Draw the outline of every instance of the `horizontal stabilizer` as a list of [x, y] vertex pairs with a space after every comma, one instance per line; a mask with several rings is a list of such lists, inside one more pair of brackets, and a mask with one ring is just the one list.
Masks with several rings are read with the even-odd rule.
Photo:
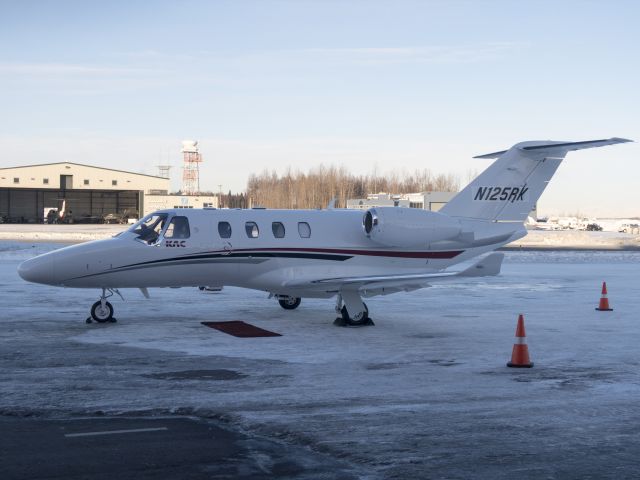
[[[519, 146], [520, 150], [529, 151], [533, 150], [554, 149], [561, 149], [566, 151], [570, 151], [616, 144], [630, 142], [633, 140], [615, 137], [612, 137], [614, 138], [597, 140], [573, 142], [555, 142], [551, 141], [537, 142], [526, 142], [529, 143], [540, 143], [538, 144]], [[489, 159], [498, 158], [509, 151], [507, 150], [487, 154], [475, 156], [472, 158], [485, 159]]]
[[616, 137], [612, 137], [614, 138], [588, 141], [572, 142], [556, 142], [548, 144], [538, 145], [523, 146], [522, 149], [527, 150], [554, 149], [560, 149], [569, 151], [573, 151], [583, 149], [599, 147], [622, 143], [632, 142], [632, 140]]

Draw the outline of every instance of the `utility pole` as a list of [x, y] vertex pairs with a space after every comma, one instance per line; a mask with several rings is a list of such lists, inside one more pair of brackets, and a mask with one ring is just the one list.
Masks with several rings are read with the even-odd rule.
[[219, 184], [219, 197], [218, 208], [222, 208], [222, 184]]

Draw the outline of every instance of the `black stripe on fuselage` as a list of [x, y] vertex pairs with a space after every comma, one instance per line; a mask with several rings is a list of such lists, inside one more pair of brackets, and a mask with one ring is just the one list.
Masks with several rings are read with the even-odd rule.
[[259, 251], [252, 251], [247, 253], [235, 251], [229, 253], [217, 254], [199, 254], [189, 255], [181, 258], [187, 258], [191, 259], [219, 257], [234, 258], [245, 258], [249, 257], [268, 258], [299, 258], [319, 260], [344, 261], [352, 258], [352, 255], [327, 254], [319, 253], [291, 252]]
[[[205, 263], [220, 264], [232, 263], [245, 264], [258, 264], [266, 261], [270, 258], [293, 258], [334, 261], [344, 261], [353, 257], [346, 255], [334, 255], [293, 252], [255, 252], [247, 253], [231, 252], [229, 253], [213, 253], [184, 255], [186, 256], [155, 260], [116, 267], [106, 271], [74, 277], [68, 280], [85, 278], [114, 273], [164, 266], [196, 265]], [[255, 258], [257, 261], [250, 261]]]
[[[322, 255], [319, 259], [340, 260], [345, 260], [354, 256], [368, 256], [397, 258], [420, 259], [451, 259], [464, 252], [461, 250], [439, 251], [406, 251], [384, 250], [347, 249], [329, 248], [261, 248], [259, 249], [236, 249], [231, 251], [228, 255], [246, 255], [257, 256], [263, 254], [267, 254], [270, 256], [281, 256], [290, 257], [301, 254], [308, 255]], [[200, 254], [189, 254], [182, 257], [187, 257], [191, 258]], [[349, 258], [330, 258], [333, 256], [339, 257], [345, 255]], [[213, 251], [205, 254], [215, 254], [221, 251]]]

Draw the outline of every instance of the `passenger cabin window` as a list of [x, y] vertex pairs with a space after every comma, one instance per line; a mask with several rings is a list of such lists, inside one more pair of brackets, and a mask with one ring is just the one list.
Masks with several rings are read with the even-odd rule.
[[150, 245], [156, 244], [158, 242], [161, 232], [165, 226], [168, 215], [166, 214], [150, 214], [142, 219], [131, 227], [128, 231], [137, 235], [136, 239], [141, 241]]
[[309, 238], [311, 235], [311, 230], [310, 225], [306, 222], [299, 222], [298, 225], [298, 231], [301, 238]]
[[170, 239], [186, 239], [190, 237], [190, 230], [189, 225], [188, 218], [184, 216], [174, 216], [171, 220], [167, 229], [165, 233], [164, 237]]
[[272, 228], [273, 234], [275, 238], [284, 238], [285, 236], [285, 229], [284, 225], [280, 222], [273, 222], [272, 224]]
[[259, 235], [259, 229], [256, 223], [254, 222], [247, 222], [246, 221], [245, 226], [246, 233], [249, 238], [257, 238]]
[[218, 223], [218, 231], [221, 238], [231, 238], [232, 233], [232, 229], [230, 224], [226, 221], [222, 221]]

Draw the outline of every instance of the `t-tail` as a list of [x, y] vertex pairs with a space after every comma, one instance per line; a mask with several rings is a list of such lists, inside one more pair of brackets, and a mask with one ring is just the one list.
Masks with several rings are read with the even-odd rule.
[[507, 150], [479, 156], [473, 158], [494, 158], [498, 159], [439, 211], [450, 216], [504, 222], [523, 222], [530, 213], [563, 159], [569, 151], [623, 143], [632, 141], [621, 138], [611, 138], [609, 139], [575, 142], [541, 141], [529, 141], [519, 143]]

